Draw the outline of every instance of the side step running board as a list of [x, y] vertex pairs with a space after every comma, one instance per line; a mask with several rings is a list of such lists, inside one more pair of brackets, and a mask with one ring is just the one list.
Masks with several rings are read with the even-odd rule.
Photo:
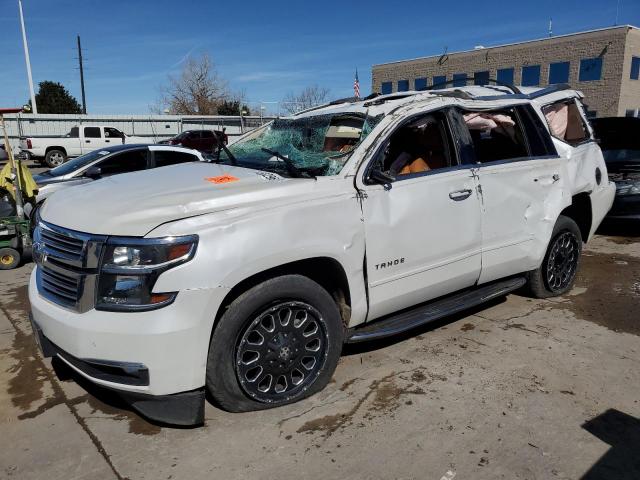
[[521, 277], [514, 277], [506, 280], [502, 280], [459, 292], [419, 306], [386, 317], [349, 330], [347, 334], [346, 343], [354, 343], [383, 338], [395, 335], [436, 320], [470, 308], [506, 294], [523, 286], [527, 281]]

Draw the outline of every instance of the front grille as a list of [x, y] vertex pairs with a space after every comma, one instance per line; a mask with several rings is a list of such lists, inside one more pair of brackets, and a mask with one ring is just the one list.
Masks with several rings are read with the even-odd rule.
[[40, 221], [35, 229], [33, 247], [34, 257], [38, 266], [36, 277], [38, 289], [41, 295], [54, 303], [79, 312], [83, 312], [93, 308], [95, 287], [98, 271], [100, 254], [107, 236], [88, 234], [67, 229]]
[[57, 303], [72, 307], [76, 306], [80, 297], [81, 277], [77, 276], [75, 278], [60, 271], [57, 272], [41, 264], [39, 272], [40, 278], [40, 285], [43, 291], [47, 292], [51, 297], [57, 299]]
[[57, 255], [69, 260], [73, 260], [78, 261], [82, 259], [84, 243], [83, 240], [64, 235], [54, 230], [43, 228], [41, 230], [41, 237], [44, 247], [52, 251]]

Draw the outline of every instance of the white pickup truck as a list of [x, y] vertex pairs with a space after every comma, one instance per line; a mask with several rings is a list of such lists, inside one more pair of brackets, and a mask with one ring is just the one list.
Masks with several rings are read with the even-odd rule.
[[202, 423], [206, 388], [217, 405], [231, 411], [259, 410], [298, 401], [324, 388], [334, 372], [344, 344], [391, 336], [524, 287], [535, 297], [562, 295], [572, 288], [579, 267], [582, 245], [589, 240], [611, 206], [615, 192], [582, 105], [580, 93], [559, 85], [543, 89], [469, 86], [462, 88], [383, 95], [358, 101], [344, 100], [274, 121], [243, 136], [208, 163], [197, 162], [114, 176], [54, 193], [41, 208], [34, 236], [35, 267], [29, 285], [33, 327], [45, 356], [56, 356], [88, 381], [115, 390], [148, 418], [175, 424]]
[[149, 138], [128, 136], [116, 128], [107, 126], [74, 126], [66, 135], [50, 137], [21, 137], [20, 142], [20, 153], [26, 158], [31, 158], [42, 161], [48, 166], [53, 168], [62, 164], [69, 158], [81, 155], [97, 149], [119, 144], [146, 143], [152, 143]]

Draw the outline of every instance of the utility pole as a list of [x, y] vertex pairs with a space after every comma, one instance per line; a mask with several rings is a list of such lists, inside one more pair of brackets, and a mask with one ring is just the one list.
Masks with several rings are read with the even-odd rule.
[[78, 34], [77, 39], [78, 55], [80, 75], [81, 86], [82, 104], [82, 113], [85, 114], [87, 113], [86, 108], [85, 87], [84, 84], [83, 63], [80, 37]]
[[32, 107], [32, 111], [34, 114], [38, 114], [34, 90], [32, 77], [30, 60], [27, 41], [24, 20], [22, 5], [22, 1], [18, 0], [19, 11], [21, 26], [23, 41], [24, 50], [29, 84]]

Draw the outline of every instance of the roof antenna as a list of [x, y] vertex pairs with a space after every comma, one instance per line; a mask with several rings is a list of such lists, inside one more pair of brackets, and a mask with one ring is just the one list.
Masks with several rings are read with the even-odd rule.
[[620, 8], [621, 6], [622, 0], [618, 0], [617, 2], [616, 11], [616, 16], [614, 26], [618, 26]]
[[548, 32], [548, 36], [551, 37], [553, 36], [553, 29], [552, 31], [553, 26], [553, 22], [552, 18], [550, 18], [549, 23]]

